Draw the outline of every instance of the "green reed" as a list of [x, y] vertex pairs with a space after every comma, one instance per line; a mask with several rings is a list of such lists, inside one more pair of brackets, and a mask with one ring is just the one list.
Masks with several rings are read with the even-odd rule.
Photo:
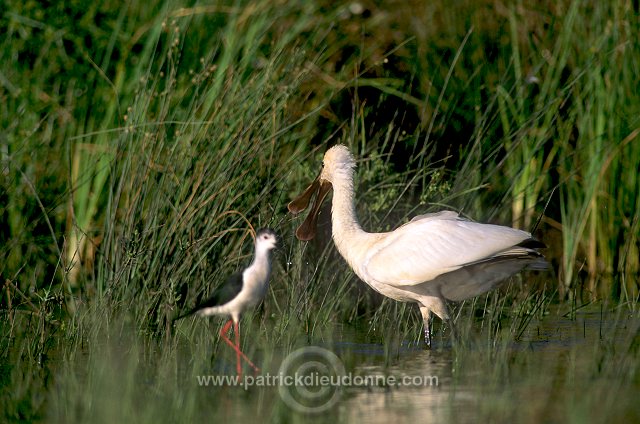
[[[275, 369], [282, 356], [300, 345], [341, 342], [351, 330], [369, 343], [384, 343], [385, 366], [398, 360], [400, 349], [420, 343], [422, 323], [414, 307], [383, 299], [357, 279], [332, 247], [327, 209], [323, 210], [318, 240], [303, 244], [292, 236], [301, 219], [288, 216], [285, 205], [317, 175], [327, 142], [348, 144], [357, 158], [358, 214], [365, 230], [387, 231], [420, 214], [451, 207], [474, 219], [531, 228], [542, 214], [541, 238], [550, 245], [548, 256], [560, 271], [537, 277], [538, 287], [518, 278], [501, 290], [452, 307], [460, 340], [453, 362], [460, 381], [480, 364], [495, 391], [508, 380], [513, 360], [532, 372], [542, 365], [534, 357], [509, 350], [549, 315], [550, 304], [571, 294], [571, 306], [580, 304], [581, 281], [590, 298], [618, 298], [634, 309], [638, 297], [639, 167], [637, 72], [638, 67], [638, 21], [631, 18], [629, 1], [588, 7], [579, 2], [563, 3], [547, 12], [551, 25], [536, 27], [526, 7], [512, 7], [487, 20], [481, 5], [420, 5], [409, 12], [422, 25], [406, 28], [400, 39], [388, 20], [409, 13], [398, 6], [397, 15], [372, 12], [373, 20], [342, 9], [328, 11], [307, 2], [182, 5], [151, 1], [67, 11], [85, 18], [77, 21], [29, 3], [15, 4], [2, 16], [0, 103], [3, 213], [2, 284], [2, 411], [6, 420], [94, 421], [193, 421], [232, 413], [244, 421], [264, 411], [273, 421], [303, 421], [268, 392], [203, 390], [192, 383], [199, 373], [226, 372], [234, 357], [217, 338], [223, 320], [191, 318], [173, 326], [170, 319], [208, 294], [251, 259], [252, 243], [248, 225], [274, 227], [282, 239], [265, 304], [242, 319], [244, 351]], [[623, 339], [630, 355], [596, 346], [590, 354], [595, 367], [611, 358], [633, 378], [633, 339]], [[488, 420], [513, 416], [508, 403], [495, 398], [481, 409]], [[436, 321], [438, 349], [450, 349], [450, 329]], [[568, 395], [563, 391], [577, 418], [588, 409], [587, 401]], [[617, 375], [611, 365], [594, 370], [594, 377]], [[635, 387], [627, 376], [615, 388], [618, 393]], [[108, 16], [105, 30], [95, 24], [98, 10]], [[496, 42], [500, 59], [492, 61], [486, 47]], [[600, 386], [587, 391], [587, 399], [598, 399]], [[546, 235], [560, 230], [557, 247]], [[345, 363], [356, 367], [355, 359], [347, 354]], [[461, 16], [472, 16], [473, 29]], [[605, 405], [615, 411], [610, 394]]]

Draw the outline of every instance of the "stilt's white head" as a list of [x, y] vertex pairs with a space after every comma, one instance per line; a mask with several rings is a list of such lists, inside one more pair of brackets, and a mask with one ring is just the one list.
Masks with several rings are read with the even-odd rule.
[[269, 251], [276, 248], [277, 240], [276, 234], [273, 230], [266, 228], [262, 228], [257, 231], [256, 236], [255, 242], [256, 246], [256, 250], [261, 251]]

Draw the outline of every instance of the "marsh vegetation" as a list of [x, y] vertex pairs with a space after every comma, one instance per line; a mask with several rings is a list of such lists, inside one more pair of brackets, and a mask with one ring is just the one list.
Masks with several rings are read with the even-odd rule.
[[[479, 2], [369, 2], [277, 1], [199, 3], [148, 1], [50, 4], [9, 1], [0, 13], [0, 267], [2, 290], [0, 297], [0, 409], [4, 421], [41, 420], [56, 422], [169, 422], [237, 418], [241, 423], [257, 416], [276, 422], [405, 419], [516, 421], [638, 421], [640, 324], [638, 316], [640, 225], [640, 93], [637, 82], [640, 71], [639, 10], [633, 1], [513, 3]], [[381, 299], [355, 277], [332, 247], [327, 209], [316, 241], [301, 244], [293, 235], [300, 220], [287, 214], [285, 205], [316, 176], [325, 147], [336, 142], [348, 144], [358, 160], [357, 183], [358, 214], [365, 230], [386, 231], [419, 214], [450, 208], [478, 221], [511, 225], [531, 231], [547, 244], [552, 273], [518, 275], [497, 291], [453, 307], [464, 343], [452, 348], [447, 328], [436, 327], [436, 347], [428, 353], [418, 348], [422, 323], [414, 307]], [[319, 345], [337, 353], [349, 373], [440, 375], [437, 389], [351, 389], [324, 415], [306, 416], [283, 404], [276, 388], [200, 387], [196, 375], [233, 373], [233, 359], [216, 337], [223, 320], [189, 320], [172, 327], [170, 319], [208, 294], [249, 259], [252, 244], [247, 225], [274, 227], [284, 244], [276, 256], [270, 291], [261, 307], [243, 318], [244, 350], [266, 370], [277, 371], [281, 359], [300, 346]]]

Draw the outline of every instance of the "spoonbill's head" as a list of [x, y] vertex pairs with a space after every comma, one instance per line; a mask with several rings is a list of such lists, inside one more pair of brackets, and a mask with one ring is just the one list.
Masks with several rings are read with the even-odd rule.
[[342, 145], [336, 145], [328, 150], [325, 154], [323, 160], [323, 167], [319, 177], [321, 181], [325, 181], [333, 184], [338, 179], [350, 179], [351, 176], [355, 167], [355, 159], [346, 146]]
[[316, 195], [314, 203], [309, 214], [305, 220], [297, 230], [296, 235], [297, 238], [304, 241], [313, 239], [316, 235], [317, 219], [318, 214], [323, 201], [332, 187], [333, 184], [340, 179], [350, 181], [355, 167], [355, 159], [345, 145], [336, 145], [329, 149], [325, 154], [323, 160], [323, 166], [319, 175], [304, 192], [295, 199], [289, 203], [288, 208], [290, 212], [296, 215], [305, 210], [308, 206], [314, 194]]

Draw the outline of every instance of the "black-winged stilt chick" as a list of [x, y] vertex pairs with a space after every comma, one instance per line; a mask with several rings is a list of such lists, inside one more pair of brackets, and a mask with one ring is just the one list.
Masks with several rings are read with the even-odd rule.
[[431, 345], [431, 312], [447, 322], [450, 318], [445, 301], [460, 301], [474, 297], [493, 289], [503, 280], [524, 269], [542, 270], [547, 268], [547, 263], [538, 249], [546, 246], [527, 232], [508, 227], [468, 221], [451, 210], [416, 216], [409, 222], [387, 233], [371, 233], [363, 230], [356, 217], [354, 179], [355, 159], [346, 146], [338, 145], [328, 150], [324, 156], [323, 167], [319, 176], [302, 194], [287, 206], [294, 215], [307, 208], [313, 195], [317, 192], [314, 205], [309, 215], [295, 233], [300, 240], [311, 240], [315, 236], [318, 212], [325, 196], [333, 187], [332, 211], [332, 234], [337, 249], [360, 279], [380, 293], [395, 300], [418, 303], [424, 322], [425, 344]]
[[[256, 305], [263, 299], [267, 292], [271, 268], [270, 251], [276, 247], [277, 237], [273, 230], [264, 228], [257, 231], [255, 241], [255, 255], [251, 264], [242, 271], [231, 275], [226, 282], [216, 289], [210, 298], [186, 313], [178, 316], [176, 320], [195, 314], [201, 316], [222, 315], [231, 316], [220, 332], [220, 336], [229, 346], [235, 350], [237, 359], [237, 374], [242, 375], [241, 357], [258, 373], [260, 369], [240, 350], [239, 318], [246, 309]], [[234, 324], [235, 344], [226, 336], [232, 324]]]

